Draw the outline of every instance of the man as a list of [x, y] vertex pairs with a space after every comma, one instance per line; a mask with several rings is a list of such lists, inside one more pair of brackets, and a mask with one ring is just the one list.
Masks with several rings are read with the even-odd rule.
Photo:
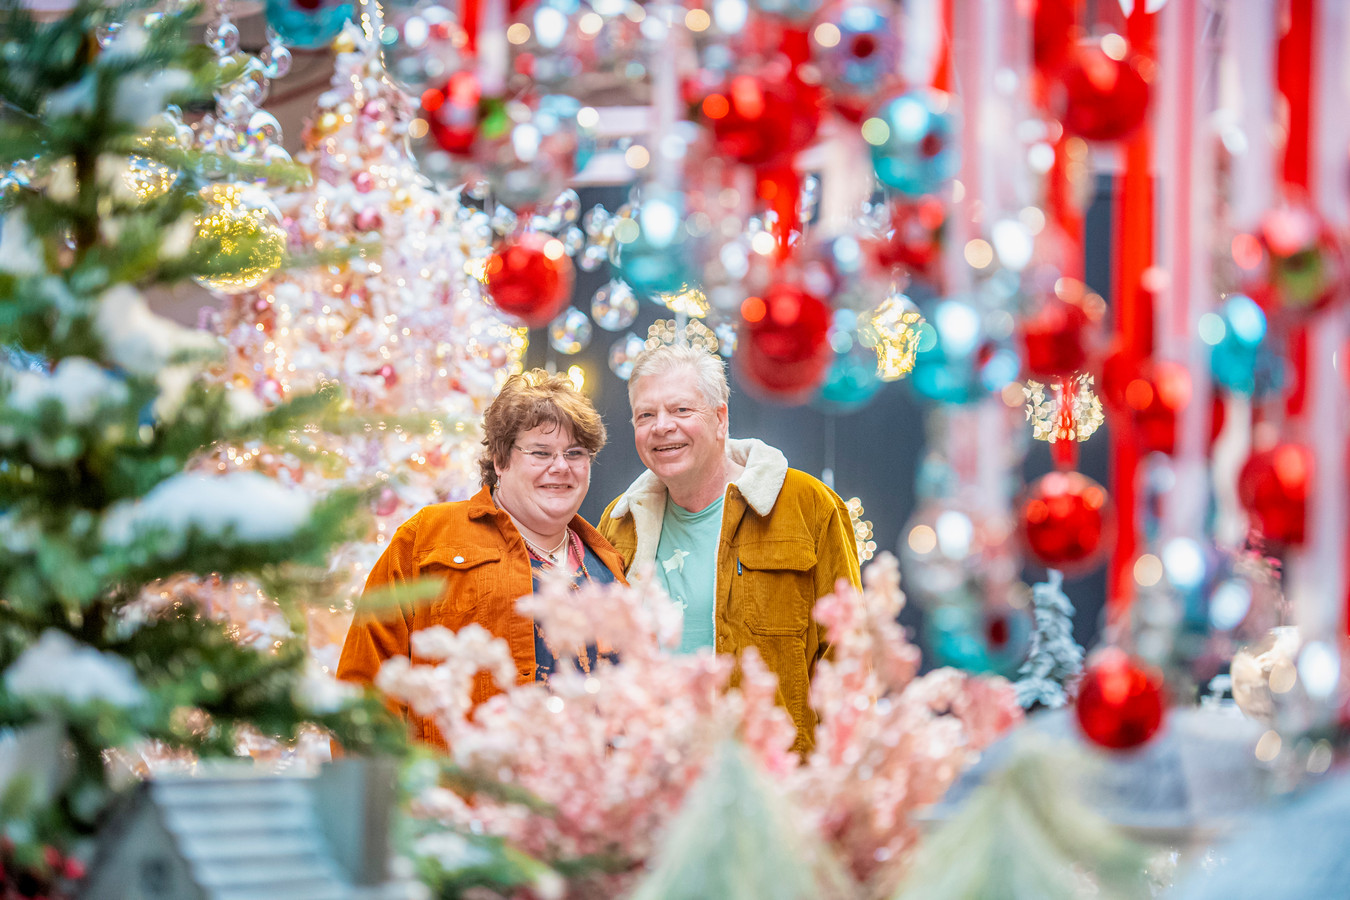
[[784, 454], [758, 440], [728, 440], [728, 387], [722, 362], [707, 352], [685, 345], [667, 345], [642, 352], [635, 361], [628, 387], [637, 452], [647, 469], [604, 513], [597, 527], [619, 552], [630, 578], [647, 570], [685, 610], [683, 652], [711, 646], [719, 653], [737, 654], [752, 644], [779, 679], [779, 699], [799, 728], [795, 749], [804, 754], [812, 748], [817, 717], [809, 703], [810, 678], [826, 647], [823, 629], [811, 618], [815, 600], [833, 591], [839, 578], [860, 586], [859, 562], [847, 508], [834, 492], [812, 476], [789, 468]]

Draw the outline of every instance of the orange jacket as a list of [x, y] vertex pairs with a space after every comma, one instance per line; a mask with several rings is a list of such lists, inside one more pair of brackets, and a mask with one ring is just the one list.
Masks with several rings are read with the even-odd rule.
[[[394, 656], [411, 656], [410, 633], [436, 624], [455, 630], [474, 622], [508, 643], [517, 667], [517, 684], [535, 680], [535, 644], [533, 620], [516, 612], [514, 601], [533, 592], [531, 566], [523, 540], [509, 516], [495, 505], [486, 486], [468, 500], [427, 506], [399, 527], [365, 583], [366, 592], [389, 585], [400, 585], [425, 577], [442, 577], [445, 586], [432, 600], [378, 609], [360, 601], [341, 653], [337, 675], [339, 679], [371, 685], [382, 662]], [[620, 581], [624, 581], [622, 561], [615, 549], [590, 525], [577, 515], [569, 525]], [[390, 706], [407, 718], [415, 739], [445, 748], [446, 744], [431, 718], [414, 714], [392, 701]], [[471, 698], [476, 705], [499, 691], [490, 674], [481, 670], [477, 675]]]

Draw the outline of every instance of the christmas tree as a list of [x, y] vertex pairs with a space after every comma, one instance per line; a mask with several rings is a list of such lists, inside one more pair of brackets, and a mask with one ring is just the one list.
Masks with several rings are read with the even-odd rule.
[[305, 427], [334, 426], [344, 416], [342, 395], [328, 387], [265, 410], [249, 393], [198, 377], [221, 355], [218, 340], [152, 314], [142, 291], [191, 278], [217, 285], [257, 284], [283, 263], [285, 241], [251, 182], [305, 177], [302, 169], [224, 159], [185, 148], [156, 126], [168, 103], [201, 103], [221, 80], [232, 77], [205, 48], [185, 43], [193, 11], [149, 14], [148, 4], [111, 7], [85, 1], [56, 23], [40, 24], [10, 2], [0, 8], [0, 171], [7, 171], [0, 235], [0, 344], [14, 349], [0, 368], [0, 715], [6, 740], [0, 803], [5, 889], [33, 895], [80, 874], [78, 854], [116, 792], [115, 750], [146, 742], [199, 756], [233, 755], [248, 733], [291, 741], [306, 722], [327, 730], [355, 751], [399, 748], [404, 734], [376, 700], [337, 690], [311, 673], [303, 641], [279, 634], [264, 644], [239, 643], [232, 628], [163, 586], [171, 575], [253, 573], [280, 602], [293, 634], [304, 633], [302, 591], [324, 567], [332, 543], [355, 537], [363, 496], [340, 490], [317, 499], [249, 471], [184, 471], [218, 443], [283, 447], [303, 458]]
[[1038, 583], [1032, 588], [1035, 629], [1029, 654], [1019, 671], [1019, 679], [1015, 684], [1018, 702], [1027, 709], [1039, 703], [1051, 709], [1061, 708], [1069, 701], [1066, 687], [1071, 686], [1082, 672], [1083, 648], [1074, 641], [1072, 631], [1073, 605], [1061, 589], [1063, 574], [1057, 570], [1050, 570], [1047, 582]]
[[[330, 89], [321, 95], [304, 131], [305, 150], [297, 157], [312, 173], [311, 183], [276, 194], [292, 252], [362, 251], [338, 263], [283, 272], [253, 290], [231, 293], [210, 324], [230, 345], [216, 378], [271, 407], [336, 382], [369, 428], [306, 435], [317, 453], [307, 460], [295, 453], [269, 452], [257, 443], [221, 445], [211, 464], [244, 467], [319, 495], [340, 487], [376, 486], [369, 499], [374, 531], [338, 549], [330, 559], [333, 578], [329, 602], [309, 607], [310, 650], [323, 672], [334, 672], [354, 600], [389, 534], [425, 504], [466, 498], [478, 486], [479, 419], [504, 378], [518, 367], [526, 336], [480, 299], [479, 282], [469, 275], [473, 260], [491, 252], [486, 214], [459, 203], [456, 195], [434, 188], [419, 171], [408, 149], [409, 101], [385, 76], [378, 44], [353, 23], [335, 41], [336, 63]], [[190, 587], [251, 634], [264, 635], [276, 628], [276, 611], [250, 580]]]

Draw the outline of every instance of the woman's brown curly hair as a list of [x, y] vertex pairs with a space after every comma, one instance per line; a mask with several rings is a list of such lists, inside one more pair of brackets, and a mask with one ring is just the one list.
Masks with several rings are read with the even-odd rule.
[[520, 434], [545, 423], [570, 429], [576, 444], [595, 454], [606, 444], [607, 435], [601, 417], [587, 397], [577, 390], [566, 375], [549, 373], [541, 368], [510, 376], [485, 412], [483, 423], [483, 450], [478, 459], [482, 486], [494, 487], [497, 483], [496, 467], [507, 468], [511, 450]]

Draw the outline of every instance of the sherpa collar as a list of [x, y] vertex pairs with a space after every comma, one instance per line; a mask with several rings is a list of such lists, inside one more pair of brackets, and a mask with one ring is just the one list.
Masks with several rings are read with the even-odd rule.
[[[733, 481], [749, 506], [760, 516], [767, 515], [773, 508], [784, 484], [788, 467], [786, 457], [778, 450], [756, 439], [734, 439], [726, 441], [726, 455], [732, 461], [744, 467], [740, 475]], [[665, 510], [667, 490], [651, 470], [645, 470], [616, 502], [610, 516], [616, 520], [632, 514], [637, 535], [637, 546], [630, 572], [640, 571], [641, 563], [654, 561]]]

